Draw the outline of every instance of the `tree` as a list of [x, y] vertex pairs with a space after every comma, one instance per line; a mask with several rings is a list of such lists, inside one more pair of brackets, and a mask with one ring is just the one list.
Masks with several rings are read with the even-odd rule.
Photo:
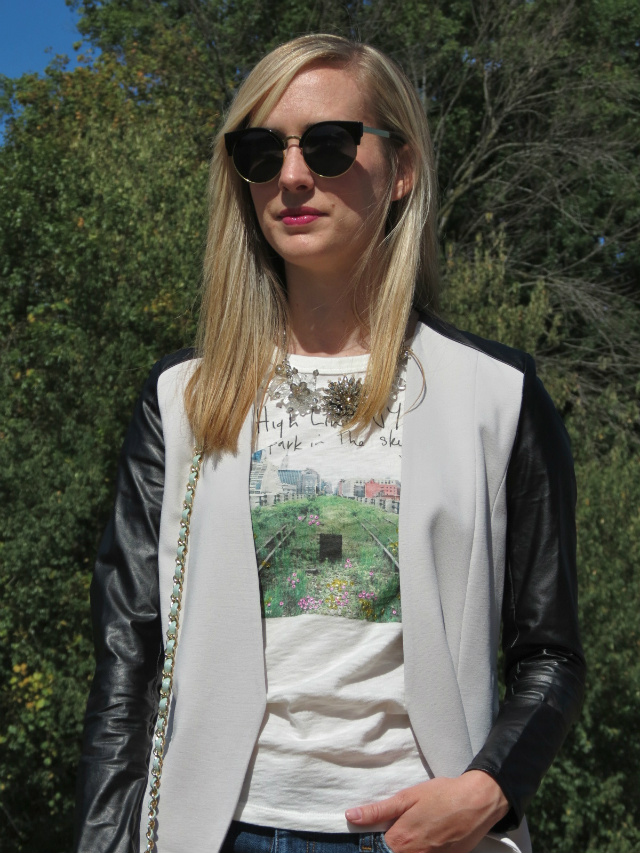
[[397, 58], [412, 78], [427, 108], [436, 144], [442, 201], [441, 230], [446, 313], [458, 325], [531, 351], [569, 429], [577, 457], [583, 626], [591, 677], [585, 713], [535, 800], [532, 814], [537, 850], [629, 852], [640, 847], [638, 800], [637, 664], [638, 504], [638, 211], [637, 120], [639, 8], [629, 0], [552, 3], [548, 0], [462, 0], [428, 3], [423, 0], [323, 0], [308, 7], [283, 0], [68, 0], [81, 12], [81, 28], [103, 54], [71, 73], [55, 62], [44, 77], [1, 82], [9, 118], [0, 156], [0, 492], [12, 519], [0, 539], [0, 573], [4, 605], [0, 615], [0, 804], [7, 828], [2, 844], [7, 851], [68, 851], [79, 728], [92, 665], [86, 600], [92, 557], [111, 502], [116, 455], [138, 389], [154, 359], [191, 341], [206, 214], [204, 202], [210, 139], [242, 76], [268, 48], [302, 32], [322, 30], [361, 36]]
[[[578, 492], [577, 518], [581, 624], [588, 668], [587, 695], [582, 715], [542, 785], [529, 813], [535, 850], [551, 853], [575, 853], [576, 849], [600, 853], [633, 853], [640, 845], [639, 811], [636, 793], [640, 785], [640, 723], [637, 712], [637, 697], [640, 690], [640, 621], [637, 610], [640, 548], [640, 457], [636, 432], [640, 413], [637, 398], [629, 399], [614, 380], [586, 405], [580, 394], [580, 376], [568, 366], [546, 359], [541, 375], [556, 404], [563, 410], [575, 455]], [[478, 235], [472, 256], [449, 249], [446, 267], [449, 314], [458, 325], [470, 325], [475, 332], [533, 352], [544, 352], [554, 348], [563, 331], [543, 280], [536, 282], [523, 305], [518, 283], [510, 279], [504, 232], [499, 230], [485, 239]]]
[[640, 366], [637, 299], [640, 253], [638, 195], [639, 52], [634, 34], [640, 29], [640, 12], [633, 0], [588, 0], [584, 3], [543, 0], [448, 0], [358, 0], [348, 3], [324, 0], [308, 9], [292, 3], [245, 0], [177, 0], [150, 4], [141, 0], [68, 0], [81, 14], [81, 29], [105, 49], [120, 49], [132, 39], [152, 40], [157, 15], [165, 26], [185, 25], [198, 45], [209, 76], [217, 81], [223, 111], [240, 79], [268, 49], [303, 32], [329, 31], [362, 38], [389, 53], [405, 68], [420, 93], [432, 126], [441, 191], [440, 232], [441, 240], [468, 247], [486, 227], [487, 214], [505, 229], [510, 273], [526, 293], [543, 278], [556, 312], [562, 315], [564, 332], [558, 355], [579, 368], [583, 393], [599, 388], [614, 370], [621, 379]]
[[[3, 850], [62, 850], [68, 842], [82, 711], [93, 666], [87, 604], [91, 560], [109, 508], [117, 450], [137, 392], [148, 368], [159, 356], [192, 340], [192, 309], [198, 277], [205, 219], [206, 133], [217, 117], [169, 88], [151, 102], [148, 91], [159, 71], [133, 49], [126, 65], [110, 55], [72, 73], [54, 65], [43, 80], [28, 76], [17, 83], [14, 94], [23, 111], [11, 120], [0, 156], [0, 219], [2, 303], [0, 493], [14, 523], [3, 531], [0, 554], [3, 607], [0, 617], [0, 778], [0, 804], [8, 825]], [[183, 50], [183, 63], [188, 64], [191, 49], [176, 30], [169, 50]]]

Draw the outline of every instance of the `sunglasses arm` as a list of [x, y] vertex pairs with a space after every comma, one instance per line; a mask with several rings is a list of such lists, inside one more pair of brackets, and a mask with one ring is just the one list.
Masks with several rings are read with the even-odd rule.
[[401, 135], [394, 131], [388, 131], [363, 125], [362, 129], [364, 133], [369, 133], [384, 138], [405, 144], [405, 139]]

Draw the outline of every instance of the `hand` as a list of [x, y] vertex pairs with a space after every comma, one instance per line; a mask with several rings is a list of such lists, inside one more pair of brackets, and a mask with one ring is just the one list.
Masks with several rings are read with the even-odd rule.
[[451, 853], [470, 853], [496, 822], [506, 815], [509, 809], [509, 804], [497, 782], [484, 771], [471, 770], [456, 778], [439, 777], [402, 790], [391, 798], [372, 804], [349, 809], [345, 813], [348, 821], [358, 826], [395, 821], [385, 835], [385, 841], [394, 853], [437, 853], [442, 850]]

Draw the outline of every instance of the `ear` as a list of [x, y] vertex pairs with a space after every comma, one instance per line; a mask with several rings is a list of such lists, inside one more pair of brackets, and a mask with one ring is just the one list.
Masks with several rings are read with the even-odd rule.
[[397, 201], [406, 196], [411, 190], [413, 186], [415, 173], [414, 172], [412, 152], [406, 143], [398, 150], [398, 166], [396, 172], [392, 197], [392, 201]]

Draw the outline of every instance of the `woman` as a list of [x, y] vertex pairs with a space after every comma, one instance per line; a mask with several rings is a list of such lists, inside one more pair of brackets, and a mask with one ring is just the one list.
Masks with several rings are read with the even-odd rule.
[[[435, 175], [425, 115], [409, 82], [390, 60], [374, 49], [331, 36], [305, 36], [271, 52], [241, 86], [214, 148], [210, 182], [210, 218], [198, 349], [168, 357], [154, 367], [137, 406], [121, 457], [115, 511], [102, 542], [92, 590], [98, 666], [88, 706], [81, 772], [77, 850], [94, 853], [156, 848], [162, 853], [241, 853], [315, 844], [400, 853], [530, 850], [523, 813], [580, 707], [584, 666], [576, 626], [574, 483], [567, 435], [527, 355], [455, 330], [436, 319]], [[498, 711], [496, 657], [501, 614], [508, 694]]]

